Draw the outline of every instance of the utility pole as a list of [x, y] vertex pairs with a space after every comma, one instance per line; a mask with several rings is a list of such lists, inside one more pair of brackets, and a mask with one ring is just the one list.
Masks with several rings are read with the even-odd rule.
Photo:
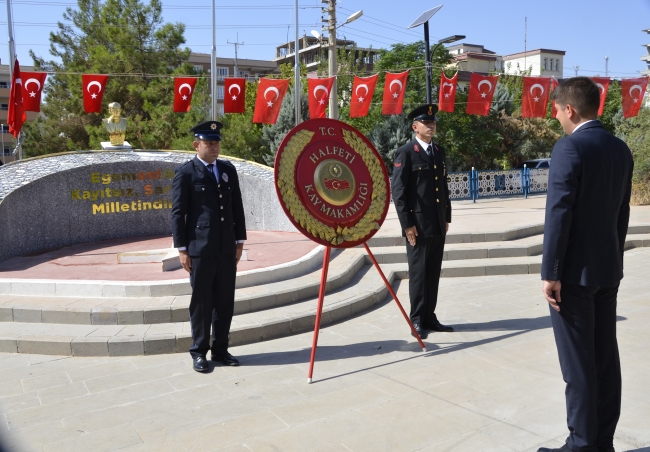
[[[244, 43], [234, 42], [227, 41], [228, 44], [233, 44], [235, 47], [234, 69], [234, 76], [238, 78], [238, 65], [237, 61], [238, 55], [238, 46], [243, 45], [244, 45]], [[237, 34], [237, 42], [238, 40], [238, 32]]]
[[526, 59], [527, 55], [527, 15], [525, 18], [524, 43], [524, 71], [527, 71]]
[[294, 4], [295, 22], [295, 35], [294, 54], [295, 58], [294, 65], [294, 105], [295, 125], [300, 124], [302, 115], [301, 112], [301, 92], [302, 94], [300, 75], [300, 68], [299, 51], [300, 47], [299, 38], [299, 21], [298, 10], [299, 12], [298, 0], [295, 0]]
[[215, 4], [215, 0], [212, 0], [212, 38], [211, 61], [211, 100], [212, 118], [215, 122], [217, 119], [217, 79], [216, 56], [216, 23]]
[[605, 56], [605, 74], [607, 78], [608, 76], [608, 64], [609, 56]]
[[336, 36], [336, 0], [321, 0], [323, 3], [328, 2], [328, 8], [322, 11], [328, 13], [328, 30], [329, 38], [328, 61], [328, 73], [330, 77], [335, 76], [329, 99], [329, 118], [338, 119], [337, 79], [337, 59]]
[[575, 72], [575, 77], [579, 76], [578, 75], [579, 66], [575, 65], [574, 67], [573, 65], [573, 68]]

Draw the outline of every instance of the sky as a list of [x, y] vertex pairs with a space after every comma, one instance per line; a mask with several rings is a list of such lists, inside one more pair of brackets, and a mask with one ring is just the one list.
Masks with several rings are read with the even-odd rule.
[[[543, 48], [567, 51], [564, 60], [564, 77], [575, 75], [574, 66], [579, 66], [578, 75], [592, 76], [605, 74], [605, 56], [609, 56], [609, 75], [618, 78], [634, 77], [647, 67], [639, 58], [646, 53], [645, 44], [650, 44], [650, 35], [641, 30], [650, 29], [650, 0], [622, 0], [615, 2], [600, 0], [548, 0], [542, 1], [520, 0], [436, 0], [432, 2], [399, 2], [384, 0], [337, 0], [337, 19], [340, 24], [355, 11], [363, 10], [364, 14], [359, 20], [338, 29], [338, 36], [357, 41], [358, 47], [388, 48], [395, 43], [409, 43], [423, 39], [423, 27], [406, 29], [422, 12], [443, 3], [443, 7], [429, 22], [432, 42], [453, 35], [465, 35], [463, 42], [483, 45], [501, 56], [524, 51], [524, 37], [528, 50]], [[234, 57], [235, 46], [229, 43], [240, 42], [238, 58], [272, 60], [275, 56], [275, 48], [295, 37], [293, 0], [216, 0], [217, 52], [218, 57]], [[11, 0], [18, 60], [24, 65], [32, 65], [28, 52], [31, 48], [39, 56], [49, 58], [49, 33], [56, 30], [56, 22], [61, 20], [66, 7], [76, 7], [76, 0]], [[186, 45], [195, 52], [210, 53], [212, 38], [210, 0], [163, 0], [163, 16], [166, 22], [183, 22], [186, 26]], [[310, 34], [312, 29], [321, 32], [321, 5], [320, 0], [299, 0], [299, 34]], [[5, 64], [9, 61], [6, 0], [0, 2], [0, 31], [6, 38], [0, 41], [0, 60]], [[527, 17], [527, 34], [524, 26]]]

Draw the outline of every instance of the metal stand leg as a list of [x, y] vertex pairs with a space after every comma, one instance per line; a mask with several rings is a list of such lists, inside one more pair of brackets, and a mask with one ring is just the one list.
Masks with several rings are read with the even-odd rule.
[[308, 384], [312, 382], [313, 369], [314, 365], [317, 345], [324, 299], [325, 294], [328, 270], [330, 258], [331, 247], [327, 246], [324, 255], [320, 286], [317, 310], [314, 331], [308, 376]]
[[422, 341], [419, 335], [413, 326], [413, 325], [398, 299], [398, 298], [392, 287], [381, 269], [374, 256], [366, 243], [363, 244], [371, 260], [378, 271], [385, 284], [391, 295], [395, 301], [402, 314], [409, 325], [419, 344], [423, 351], [423, 352], [427, 352], [426, 347]]

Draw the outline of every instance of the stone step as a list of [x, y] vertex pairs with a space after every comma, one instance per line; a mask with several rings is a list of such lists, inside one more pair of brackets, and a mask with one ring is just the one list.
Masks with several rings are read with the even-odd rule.
[[[152, 325], [72, 325], [12, 322], [0, 324], [0, 352], [44, 354], [71, 356], [127, 356], [187, 352], [192, 340], [188, 322], [168, 323]], [[317, 298], [309, 298], [301, 302], [264, 311], [234, 316], [230, 336], [230, 345], [235, 346], [313, 330], [317, 304]], [[335, 291], [325, 297], [321, 325], [325, 326], [361, 313], [386, 298], [388, 292], [376, 269], [365, 265], [354, 277], [349, 286]], [[389, 265], [383, 267], [387, 278], [392, 282], [397, 274]]]

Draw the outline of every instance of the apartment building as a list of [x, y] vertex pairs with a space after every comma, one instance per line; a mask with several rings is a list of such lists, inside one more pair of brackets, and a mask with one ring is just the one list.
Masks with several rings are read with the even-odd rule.
[[563, 58], [566, 53], [565, 51], [548, 49], [537, 49], [529, 51], [503, 56], [503, 72], [507, 74], [511, 74], [530, 69], [532, 76], [551, 76], [558, 79], [563, 77]]

